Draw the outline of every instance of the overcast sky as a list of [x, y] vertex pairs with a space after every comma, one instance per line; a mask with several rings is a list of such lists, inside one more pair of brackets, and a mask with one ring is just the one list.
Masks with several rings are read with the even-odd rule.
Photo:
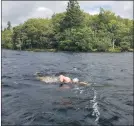
[[[45, 18], [46, 17], [50, 18], [51, 17], [53, 13], [57, 13], [62, 12], [66, 10], [67, 2], [68, 1], [2, 1], [2, 27], [6, 27], [7, 23], [7, 21], [11, 21], [13, 27], [14, 26], [20, 24], [27, 20], [28, 18], [39, 17]], [[113, 11], [115, 14], [120, 16], [124, 18], [127, 18], [132, 19], [133, 17], [133, 1], [79, 1], [79, 2], [81, 9], [88, 13], [92, 14], [96, 14], [99, 13], [99, 8], [102, 7], [105, 9]]]

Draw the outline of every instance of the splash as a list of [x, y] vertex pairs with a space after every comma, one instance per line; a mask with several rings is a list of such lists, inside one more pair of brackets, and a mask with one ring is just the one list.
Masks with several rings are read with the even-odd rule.
[[93, 106], [93, 111], [92, 115], [96, 117], [95, 122], [97, 124], [98, 124], [99, 116], [100, 118], [100, 113], [98, 109], [98, 104], [96, 100], [97, 96], [97, 93], [95, 89], [93, 88], [91, 89], [94, 91], [94, 95], [93, 100], [91, 100], [89, 101], [93, 104], [92, 108]]
[[47, 76], [43, 76], [45, 77], [38, 77], [36, 78], [46, 83], [51, 83], [60, 81], [58, 79], [58, 77], [52, 76], [54, 77]]

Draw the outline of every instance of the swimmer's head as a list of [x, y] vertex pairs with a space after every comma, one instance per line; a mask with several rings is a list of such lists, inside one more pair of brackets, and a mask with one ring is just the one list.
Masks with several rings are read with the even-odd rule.
[[59, 75], [59, 77], [63, 77], [63, 75]]
[[79, 79], [78, 78], [74, 78], [72, 81], [74, 82], [72, 83], [78, 83], [79, 81]]

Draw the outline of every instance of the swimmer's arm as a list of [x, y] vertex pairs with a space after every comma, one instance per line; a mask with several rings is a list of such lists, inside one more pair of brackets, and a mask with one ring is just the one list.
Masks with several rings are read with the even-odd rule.
[[90, 85], [88, 83], [84, 82], [79, 82], [80, 85]]

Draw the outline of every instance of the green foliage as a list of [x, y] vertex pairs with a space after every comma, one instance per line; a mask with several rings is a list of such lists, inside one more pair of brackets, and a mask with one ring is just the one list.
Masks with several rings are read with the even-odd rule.
[[126, 42], [122, 42], [120, 43], [121, 51], [128, 51], [130, 47], [130, 44]]
[[110, 48], [109, 47], [108, 52], [111, 52], [116, 53], [121, 52], [121, 48], [119, 46], [118, 48], [113, 48], [115, 49], [112, 48]]
[[66, 12], [61, 13], [53, 14], [51, 19], [39, 18], [35, 18], [29, 19], [22, 24], [19, 25], [12, 28], [11, 23], [12, 22], [8, 21], [7, 26], [2, 32], [2, 48], [6, 48], [24, 50], [33, 50], [37, 51], [42, 50], [56, 50], [77, 51], [101, 51], [105, 52], [108, 51], [113, 52], [128, 51], [132, 51], [132, 48], [134, 48], [133, 39], [133, 26], [134, 20], [124, 19], [119, 16], [116, 16], [113, 12], [100, 8], [100, 13], [95, 15], [91, 15], [82, 11], [77, 0], [73, 1], [69, 0]]
[[111, 46], [111, 40], [109, 38], [105, 38], [105, 37], [101, 39], [98, 39], [98, 42], [96, 44], [97, 51], [101, 52], [105, 52], [108, 51], [108, 50]]
[[10, 30], [6, 30], [2, 32], [2, 48], [8, 48], [8, 49], [12, 48], [12, 32]]
[[71, 29], [71, 32], [70, 29], [65, 30], [64, 34], [63, 35], [63, 39], [64, 40], [60, 41], [59, 47], [61, 50], [72, 51], [92, 51], [93, 43], [93, 31], [90, 29], [86, 27], [85, 27], [81, 29]]

